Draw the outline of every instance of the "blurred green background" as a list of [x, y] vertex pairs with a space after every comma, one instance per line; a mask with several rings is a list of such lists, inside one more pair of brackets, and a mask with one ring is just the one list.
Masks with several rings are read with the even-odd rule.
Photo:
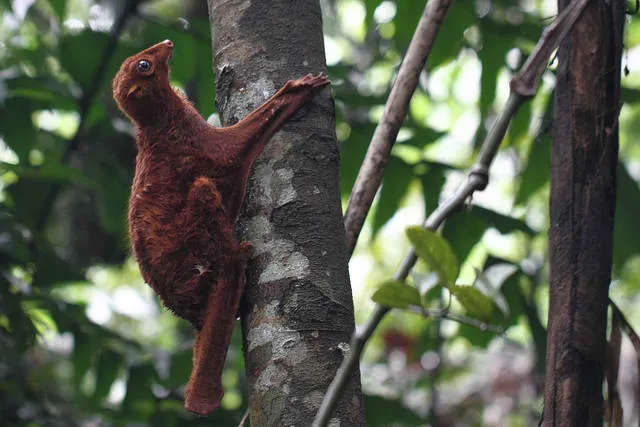
[[[237, 426], [248, 402], [239, 328], [235, 334], [223, 379], [226, 392], [221, 409], [205, 420], [190, 415], [182, 408], [181, 395], [191, 368], [191, 327], [164, 310], [142, 279], [130, 255], [126, 233], [126, 208], [135, 154], [132, 128], [111, 99], [110, 82], [123, 58], [168, 37], [177, 45], [172, 61], [172, 83], [186, 92], [205, 118], [215, 113], [209, 27], [205, 2], [172, 0], [146, 1], [120, 19], [128, 3], [122, 0], [0, 0], [0, 426]], [[542, 79], [539, 94], [517, 113], [492, 169], [490, 187], [473, 197], [473, 207], [447, 221], [442, 231], [462, 266], [458, 284], [475, 284], [496, 306], [488, 323], [506, 329], [500, 335], [471, 326], [397, 310], [387, 316], [368, 347], [362, 368], [368, 426], [524, 426], [536, 424], [541, 408], [547, 299], [548, 169], [555, 65], [553, 61]], [[437, 38], [386, 171], [384, 181], [350, 264], [357, 323], [362, 323], [374, 307], [370, 297], [379, 284], [392, 276], [409, 245], [403, 229], [421, 223], [442, 197], [446, 197], [463, 179], [489, 127], [508, 95], [508, 81], [534, 47], [541, 31], [556, 15], [553, 0], [460, 0], [455, 2]], [[390, 89], [390, 84], [424, 7], [423, 1], [325, 0], [323, 6], [326, 54], [337, 110], [337, 132], [341, 149], [341, 192], [345, 203]], [[640, 330], [640, 221], [640, 147], [634, 139], [640, 132], [640, 25], [630, 18], [626, 28], [620, 136], [621, 140], [612, 296], [636, 328]], [[474, 312], [434, 283], [426, 265], [419, 264], [411, 278], [429, 308], [449, 307], [452, 312], [474, 317]], [[623, 345], [621, 389], [626, 425], [637, 425], [639, 392], [630, 372], [638, 370], [628, 342]], [[117, 43], [109, 35], [115, 25], [120, 28]]]

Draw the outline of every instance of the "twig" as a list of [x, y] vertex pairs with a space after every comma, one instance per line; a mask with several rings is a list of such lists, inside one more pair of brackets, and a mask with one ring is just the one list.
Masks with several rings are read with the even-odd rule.
[[504, 328], [499, 326], [487, 323], [474, 318], [451, 312], [447, 309], [443, 309], [427, 310], [417, 306], [415, 309], [411, 308], [409, 310], [425, 317], [429, 317], [437, 319], [445, 319], [457, 322], [457, 323], [469, 325], [477, 328], [484, 332], [490, 332], [498, 334], [504, 333]]
[[410, 43], [405, 57], [400, 66], [383, 114], [375, 130], [366, 155], [355, 182], [345, 213], [344, 219], [348, 252], [352, 253], [361, 229], [382, 178], [385, 166], [401, 125], [404, 120], [408, 110], [409, 103], [418, 83], [419, 76], [433, 45], [435, 38], [453, 0], [429, 0], [427, 4]]
[[[522, 68], [520, 73], [513, 78], [510, 85], [510, 95], [504, 108], [486, 137], [475, 163], [470, 170], [467, 178], [450, 197], [443, 202], [432, 212], [424, 223], [424, 227], [435, 231], [449, 215], [476, 191], [482, 191], [488, 184], [488, 172], [508, 127], [510, 121], [519, 106], [534, 95], [536, 90], [536, 80], [531, 76], [539, 77], [545, 68], [550, 54], [556, 48], [573, 25], [586, 5], [587, 0], [578, 0], [571, 3], [543, 33], [536, 47]], [[322, 427], [326, 424], [352, 372], [356, 368], [365, 345], [381, 320], [390, 308], [378, 305], [363, 327], [356, 329], [352, 337], [350, 348], [327, 391], [313, 423], [313, 427]], [[411, 250], [403, 260], [393, 279], [400, 282], [404, 282], [417, 259], [415, 252]]]
[[[487, 323], [473, 318], [458, 314], [449, 312], [447, 312], [439, 316], [430, 316], [446, 319], [475, 327], [485, 332], [491, 332], [496, 334], [500, 334], [504, 333], [504, 328], [502, 327]], [[426, 315], [430, 315], [428, 311]]]
[[[95, 73], [88, 88], [83, 93], [78, 102], [80, 121], [77, 130], [67, 145], [61, 159], [63, 163], [67, 162], [72, 154], [79, 149], [81, 137], [84, 131], [89, 110], [96, 96], [107, 69], [108, 64], [116, 50], [118, 40], [120, 35], [124, 28], [127, 21], [136, 11], [141, 0], [130, 0], [126, 3], [122, 12], [112, 27], [108, 40]], [[42, 204], [43, 208], [37, 218], [35, 225], [35, 230], [41, 230], [46, 223], [52, 210], [51, 207], [62, 187], [59, 183], [54, 183], [46, 195]]]
[[249, 416], [249, 409], [248, 407], [244, 414], [238, 426], [239, 427], [244, 427], [247, 420]]

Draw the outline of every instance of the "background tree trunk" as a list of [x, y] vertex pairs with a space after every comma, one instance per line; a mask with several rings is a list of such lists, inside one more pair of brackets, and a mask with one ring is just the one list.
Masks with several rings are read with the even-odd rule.
[[[254, 166], [241, 223], [241, 236], [254, 244], [254, 254], [249, 267], [248, 285], [242, 310], [247, 375], [250, 383], [250, 416], [252, 426], [309, 425], [348, 345], [354, 326], [353, 306], [348, 273], [338, 182], [339, 153], [335, 136], [334, 107], [327, 90], [293, 117], [268, 144]], [[216, 78], [217, 104], [223, 125], [234, 123], [261, 104], [288, 80], [310, 73], [326, 72], [321, 12], [318, 0], [245, 2], [208, 0]], [[355, 373], [333, 419], [336, 425], [349, 426], [363, 424], [359, 372]]]
[[[550, 259], [550, 298], [545, 391], [544, 425], [567, 426], [601, 426], [603, 413], [602, 381], [605, 358], [606, 319], [608, 289], [611, 278], [612, 242], [616, 187], [616, 169], [618, 149], [618, 117], [620, 98], [620, 72], [624, 2], [620, 0], [597, 0], [590, 3], [559, 50], [555, 112], [555, 126], [551, 154], [551, 191], [549, 253]], [[559, 11], [569, 4], [569, 0], [559, 0]]]

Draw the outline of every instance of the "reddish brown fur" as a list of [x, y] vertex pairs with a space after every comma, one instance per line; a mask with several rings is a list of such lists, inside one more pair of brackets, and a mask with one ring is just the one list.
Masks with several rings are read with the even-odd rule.
[[[218, 407], [223, 391], [220, 379], [245, 279], [244, 272], [252, 247], [248, 242], [237, 243], [235, 225], [244, 196], [251, 165], [268, 140], [298, 108], [330, 83], [323, 74], [315, 77], [311, 75], [286, 83], [274, 96], [236, 125], [223, 128], [212, 127], [201, 117], [193, 106], [169, 86], [169, 62], [174, 44], [167, 39], [125, 60], [113, 81], [113, 95], [120, 108], [136, 125], [138, 154], [129, 207], [129, 231], [133, 249], [144, 279], [160, 297], [165, 306], [178, 316], [188, 320], [198, 331], [194, 346], [194, 366], [185, 395], [185, 406], [192, 412], [206, 414]], [[151, 63], [149, 70], [139, 71], [136, 67], [141, 59]]]

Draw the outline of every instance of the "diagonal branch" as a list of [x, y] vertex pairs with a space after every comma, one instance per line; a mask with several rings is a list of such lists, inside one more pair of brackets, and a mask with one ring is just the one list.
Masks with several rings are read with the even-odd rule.
[[355, 182], [345, 213], [344, 219], [347, 243], [347, 248], [350, 255], [353, 251], [359, 234], [383, 176], [385, 166], [397, 136], [399, 130], [407, 114], [409, 103], [418, 83], [418, 79], [433, 45], [437, 34], [453, 0], [429, 0], [410, 43], [386, 104], [384, 112], [375, 130], [366, 155]]
[[[480, 152], [466, 179], [451, 196], [442, 202], [429, 216], [423, 225], [426, 229], [435, 230], [476, 191], [482, 191], [488, 185], [488, 172], [509, 125], [519, 106], [535, 94], [537, 80], [546, 67], [549, 56], [560, 43], [581, 13], [588, 0], [579, 0], [571, 3], [543, 33], [536, 47], [518, 74], [511, 80], [510, 95], [504, 108], [488, 133]], [[313, 427], [321, 427], [326, 425], [350, 375], [357, 366], [365, 345], [390, 308], [378, 305], [370, 317], [362, 327], [357, 329], [352, 336], [350, 348], [327, 391], [313, 423]], [[395, 281], [404, 282], [417, 260], [416, 253], [412, 249], [405, 257], [394, 276]], [[536, 80], [531, 80], [534, 75]]]

